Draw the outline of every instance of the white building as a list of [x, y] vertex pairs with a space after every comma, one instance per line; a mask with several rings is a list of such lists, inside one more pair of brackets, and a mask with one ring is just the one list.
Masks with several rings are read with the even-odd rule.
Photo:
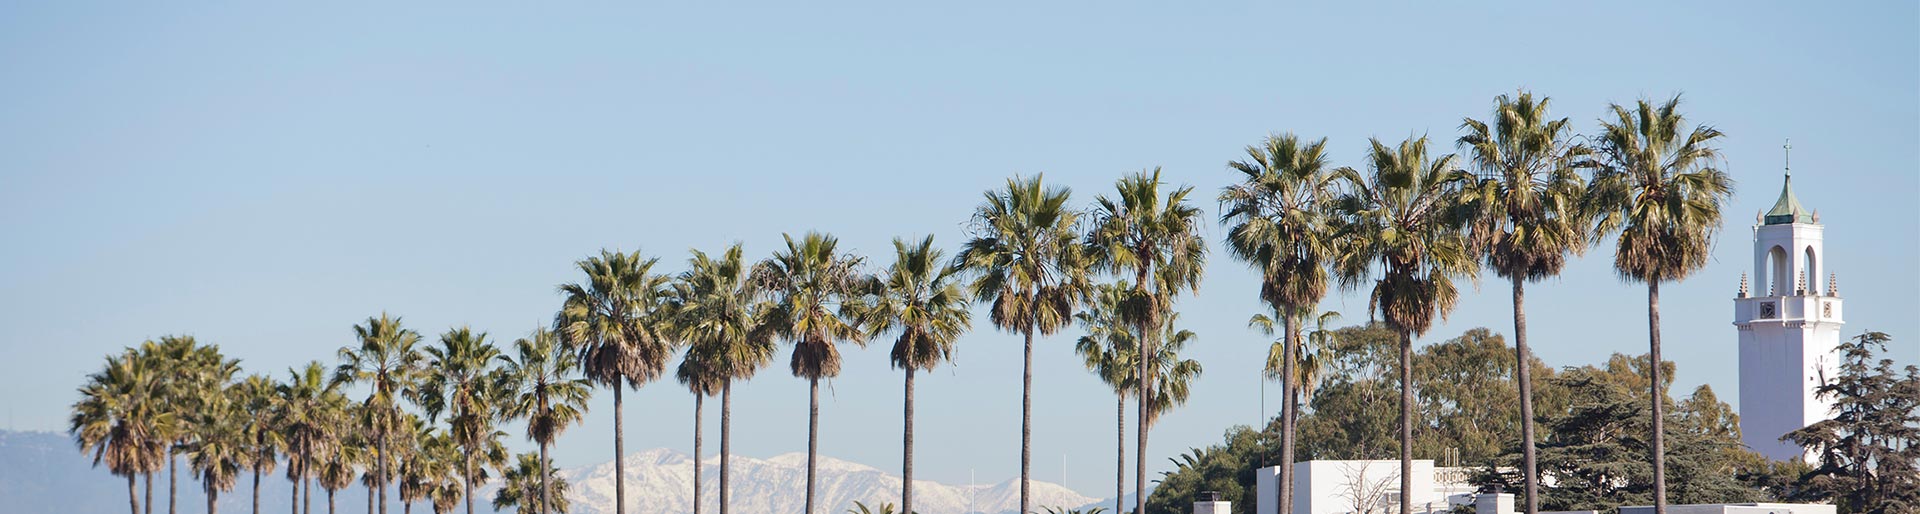
[[[1742, 503], [1736, 504], [1711, 504], [1667, 505], [1667, 514], [1834, 514], [1837, 508], [1833, 505], [1815, 504]], [[1620, 506], [1620, 514], [1653, 514], [1656, 510], [1651, 506]]]
[[[1293, 475], [1294, 489], [1293, 514], [1378, 514], [1398, 511], [1400, 494], [1400, 462], [1396, 460], [1357, 460], [1345, 461], [1317, 460], [1294, 464]], [[1456, 505], [1473, 505], [1475, 488], [1466, 482], [1467, 472], [1465, 468], [1435, 467], [1433, 460], [1413, 460], [1411, 505], [1414, 514], [1447, 512]], [[1258, 469], [1256, 514], [1276, 514], [1279, 466]]]
[[[1836, 354], [1843, 318], [1842, 300], [1837, 294], [1836, 276], [1827, 268], [1823, 251], [1823, 229], [1817, 213], [1803, 207], [1792, 192], [1790, 170], [1779, 198], [1770, 211], [1757, 217], [1753, 232], [1754, 254], [1753, 283], [1750, 289], [1744, 273], [1738, 297], [1734, 299], [1734, 323], [1739, 335], [1739, 411], [1742, 434], [1747, 446], [1767, 457], [1780, 460], [1804, 458], [1804, 449], [1778, 439], [1789, 432], [1830, 417], [1831, 402], [1817, 397], [1814, 391], [1837, 373]], [[1828, 277], [1825, 287], [1820, 286], [1823, 272]]]

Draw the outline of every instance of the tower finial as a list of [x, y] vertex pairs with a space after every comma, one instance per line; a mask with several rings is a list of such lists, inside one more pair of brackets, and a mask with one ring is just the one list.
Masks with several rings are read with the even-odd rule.
[[1791, 175], [1791, 169], [1790, 165], [1791, 157], [1791, 145], [1790, 138], [1787, 138], [1783, 145], [1783, 149], [1785, 152], [1785, 162], [1784, 168], [1787, 179], [1790, 179]]

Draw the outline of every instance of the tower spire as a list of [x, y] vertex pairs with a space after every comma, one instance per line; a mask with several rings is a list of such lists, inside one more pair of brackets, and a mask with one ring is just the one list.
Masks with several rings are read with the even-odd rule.
[[1786, 138], [1783, 148], [1785, 155], [1783, 168], [1785, 172], [1786, 177], [1790, 182], [1791, 174], [1791, 145], [1790, 138]]

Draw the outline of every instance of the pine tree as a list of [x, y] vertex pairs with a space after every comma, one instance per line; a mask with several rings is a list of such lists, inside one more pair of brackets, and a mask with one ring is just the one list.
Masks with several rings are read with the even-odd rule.
[[1869, 331], [1840, 345], [1842, 360], [1839, 377], [1815, 390], [1817, 395], [1834, 400], [1833, 417], [1782, 436], [1817, 455], [1817, 467], [1801, 478], [1801, 488], [1832, 500], [1843, 513], [1902, 513], [1920, 511], [1920, 434], [1920, 368], [1910, 365], [1897, 374], [1892, 359], [1874, 359], [1875, 353], [1884, 352], [1891, 337], [1886, 333]]

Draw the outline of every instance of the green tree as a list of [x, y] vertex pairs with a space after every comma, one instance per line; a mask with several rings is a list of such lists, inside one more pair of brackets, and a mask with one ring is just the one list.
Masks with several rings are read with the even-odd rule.
[[[91, 454], [94, 467], [105, 463], [110, 473], [126, 477], [131, 514], [140, 514], [142, 501], [135, 493], [136, 476], [157, 470], [162, 463], [160, 431], [174, 424], [173, 413], [164, 410], [159, 401], [161, 373], [152, 363], [130, 349], [118, 355], [109, 355], [102, 369], [88, 377], [79, 390], [81, 397], [73, 406], [68, 428], [82, 452]], [[151, 480], [147, 484], [146, 504], [151, 505]]]
[[724, 368], [716, 364], [710, 356], [689, 346], [688, 351], [676, 371], [676, 379], [694, 395], [695, 400], [693, 442], [693, 466], [694, 470], [692, 484], [693, 489], [692, 500], [694, 514], [699, 514], [702, 510], [702, 469], [704, 453], [702, 447], [704, 398], [719, 395], [726, 378], [723, 372]]
[[255, 452], [252, 434], [248, 431], [251, 417], [245, 410], [247, 387], [245, 381], [225, 387], [207, 388], [201, 392], [205, 397], [198, 401], [199, 409], [194, 415], [192, 441], [186, 449], [189, 466], [202, 483], [206, 496], [208, 514], [218, 514], [218, 495], [235, 487], [239, 473], [251, 467]]
[[1843, 513], [1891, 513], [1920, 511], [1920, 435], [1920, 369], [1910, 364], [1897, 374], [1892, 359], [1875, 359], [1875, 353], [1884, 353], [1891, 338], [1887, 333], [1868, 331], [1841, 344], [1838, 350], [1841, 355], [1840, 375], [1817, 389], [1815, 393], [1834, 402], [1832, 417], [1792, 432], [1782, 437], [1810, 450], [1818, 464], [1801, 478], [1802, 486], [1817, 496], [1832, 500]]
[[[1706, 264], [1722, 219], [1721, 210], [1732, 194], [1733, 180], [1713, 164], [1720, 154], [1711, 144], [1723, 134], [1710, 126], [1697, 125], [1688, 130], [1685, 117], [1677, 111], [1681, 97], [1677, 95], [1659, 106], [1643, 99], [1631, 110], [1617, 104], [1611, 106], [1613, 120], [1603, 120], [1596, 151], [1596, 170], [1588, 199], [1588, 211], [1598, 217], [1594, 237], [1618, 232], [1614, 267], [1622, 279], [1648, 284], [1649, 351], [1654, 362], [1661, 362], [1659, 284], [1683, 280]], [[1649, 454], [1654, 466], [1653, 499], [1656, 514], [1666, 513], [1664, 406], [1656, 402], [1651, 410], [1653, 437]], [[1662, 383], [1657, 366], [1651, 383]]]
[[1116, 433], [1117, 437], [1116, 468], [1115, 513], [1124, 512], [1125, 471], [1125, 430], [1126, 398], [1135, 388], [1134, 384], [1137, 373], [1136, 362], [1131, 356], [1137, 353], [1129, 324], [1119, 316], [1125, 300], [1131, 293], [1132, 287], [1124, 281], [1097, 285], [1087, 299], [1087, 309], [1074, 316], [1088, 333], [1076, 341], [1075, 351], [1082, 357], [1087, 369], [1095, 374], [1116, 393], [1117, 409]]
[[333, 380], [343, 384], [365, 384], [368, 388], [368, 396], [361, 404], [370, 417], [374, 452], [371, 458], [376, 477], [379, 514], [386, 514], [386, 484], [390, 483], [389, 464], [392, 460], [389, 434], [393, 432], [401, 415], [399, 399], [415, 394], [414, 390], [423, 373], [421, 352], [416, 348], [421, 338], [418, 332], [404, 327], [401, 318], [382, 312], [379, 317], [369, 317], [364, 323], [353, 327], [356, 345], [341, 348], [338, 352], [341, 363], [335, 369]]
[[[506, 469], [503, 474], [503, 485], [494, 495], [491, 506], [497, 511], [510, 507], [520, 514], [531, 514], [549, 512], [566, 513], [571, 506], [566, 498], [569, 487], [567, 481], [547, 465], [545, 457], [529, 453], [516, 455], [513, 466]], [[544, 499], [551, 495], [551, 500]]]
[[487, 334], [463, 327], [450, 330], [439, 337], [440, 346], [426, 348], [429, 363], [419, 389], [418, 399], [430, 422], [447, 413], [451, 436], [461, 449], [460, 473], [467, 509], [470, 514], [474, 511], [473, 487], [486, 477], [482, 466], [491, 445], [497, 444], [496, 427], [505, 403], [511, 401], [503, 387], [509, 378], [496, 364], [495, 360], [504, 360], [498, 349], [487, 340]]
[[175, 457], [184, 451], [195, 431], [193, 424], [197, 419], [193, 414], [200, 411], [203, 390], [224, 384], [238, 369], [237, 361], [225, 359], [216, 346], [199, 344], [194, 337], [169, 335], [142, 343], [137, 350], [141, 358], [149, 360], [154, 367], [161, 371], [156, 398], [161, 408], [173, 414], [170, 418], [173, 423], [157, 432], [161, 437], [162, 449], [168, 473], [168, 514], [177, 512], [177, 467]]
[[[1326, 139], [1303, 143], [1294, 133], [1270, 136], [1262, 144], [1247, 147], [1248, 160], [1230, 162], [1228, 166], [1244, 175], [1240, 182], [1224, 188], [1219, 197], [1222, 208], [1222, 222], [1231, 225], [1224, 244], [1230, 255], [1261, 272], [1260, 296], [1274, 312], [1312, 311], [1326, 294], [1328, 280], [1327, 263], [1332, 252], [1326, 207], [1331, 201], [1333, 176], [1325, 154]], [[1291, 512], [1296, 403], [1289, 399], [1282, 406], [1280, 498], [1276, 498], [1282, 514]], [[1281, 355], [1294, 355], [1299, 342], [1299, 329], [1293, 316], [1281, 316]], [[1277, 376], [1293, 376], [1293, 360], [1281, 360]], [[1288, 381], [1282, 396], [1290, 399], [1300, 396]]]
[[[539, 445], [538, 462], [540, 472], [533, 475], [543, 481], [552, 469], [547, 450], [569, 426], [580, 423], [587, 409], [587, 402], [591, 395], [591, 384], [584, 378], [574, 378], [581, 370], [578, 356], [560, 344], [557, 336], [551, 330], [537, 329], [528, 337], [514, 341], [515, 355], [504, 364], [503, 371], [513, 393], [505, 399], [504, 417], [510, 419], [526, 419], [526, 436]], [[544, 484], [537, 496], [537, 512], [544, 514], [551, 511], [552, 494]]]
[[869, 278], [857, 271], [863, 260], [857, 256], [839, 253], [836, 238], [823, 233], [809, 232], [798, 240], [783, 234], [787, 247], [757, 266], [752, 275], [777, 297], [768, 312], [769, 322], [777, 333], [795, 346], [790, 365], [793, 375], [809, 381], [809, 434], [805, 513], [812, 513], [814, 504], [818, 434], [818, 387], [820, 379], [836, 377], [842, 367], [837, 342], [866, 343], [857, 327], [853, 301], [866, 289]]
[[320, 472], [320, 461], [341, 442], [335, 429], [347, 410], [348, 399], [340, 392], [341, 382], [328, 379], [325, 367], [316, 360], [303, 367], [290, 369], [288, 380], [279, 386], [278, 393], [281, 410], [277, 425], [283, 432], [288, 446], [287, 457], [287, 478], [294, 483], [294, 511], [311, 513], [311, 499], [310, 480]]
[[948, 263], [943, 251], [933, 246], [933, 238], [930, 234], [917, 243], [895, 238], [895, 260], [877, 280], [859, 305], [859, 318], [868, 339], [891, 333], [897, 334], [889, 356], [893, 366], [904, 370], [903, 465], [901, 512], [913, 512], [914, 378], [916, 370], [931, 371], [940, 363], [951, 359], [957, 339], [971, 328], [970, 302], [957, 277], [960, 270]]
[[956, 264], [974, 276], [967, 288], [977, 301], [991, 304], [990, 321], [1000, 329], [1022, 334], [1023, 346], [1020, 512], [1031, 512], [1030, 480], [1032, 416], [1033, 335], [1050, 335], [1071, 323], [1075, 305], [1085, 288], [1087, 267], [1077, 244], [1079, 214], [1068, 206], [1069, 189], [1045, 187], [1041, 174], [1030, 178], [1009, 178], [1004, 189], [987, 191], [981, 204], [974, 211], [970, 225], [971, 238], [956, 257]]
[[347, 412], [334, 414], [335, 425], [329, 428], [337, 442], [316, 456], [316, 476], [326, 496], [328, 514], [336, 514], [336, 493], [351, 486], [357, 474], [356, 467], [371, 459], [364, 449], [368, 441], [358, 423], [373, 418], [374, 414], [361, 406], [347, 406]]
[[775, 351], [772, 326], [766, 319], [767, 304], [763, 299], [762, 288], [750, 276], [751, 269], [743, 260], [742, 245], [730, 245], [717, 259], [695, 249], [689, 261], [689, 269], [680, 275], [675, 288], [675, 329], [677, 338], [688, 345], [688, 358], [698, 360], [704, 367], [698, 369], [720, 373], [721, 421], [721, 451], [719, 482], [719, 513], [726, 514], [729, 508], [731, 383], [746, 380], [772, 361]]
[[676, 344], [662, 329], [668, 327], [660, 308], [665, 305], [668, 277], [651, 272], [658, 259], [645, 258], [637, 251], [630, 253], [602, 250], [601, 255], [576, 262], [576, 267], [587, 277], [582, 283], [564, 284], [557, 289], [566, 298], [554, 324], [562, 342], [579, 354], [585, 378], [614, 390], [615, 458], [616, 475], [623, 478], [615, 481], [616, 513], [624, 514], [625, 502], [623, 415], [622, 386], [637, 388], [660, 377]]
[[[1121, 318], [1130, 322], [1138, 339], [1140, 356], [1136, 392], [1138, 401], [1136, 491], [1145, 491], [1146, 477], [1145, 459], [1149, 431], [1154, 415], [1155, 370], [1150, 365], [1158, 361], [1161, 350], [1161, 330], [1171, 322], [1174, 302], [1181, 293], [1196, 291], [1204, 270], [1206, 247], [1198, 231], [1201, 213], [1185, 201], [1193, 188], [1183, 185], [1161, 196], [1160, 168], [1128, 175], [1115, 183], [1116, 196], [1097, 198], [1092, 226], [1085, 239], [1094, 269], [1121, 275], [1132, 274], [1134, 289], [1121, 312]], [[1145, 495], [1136, 495], [1136, 511], [1145, 511]]]
[[[1476, 274], [1477, 264], [1459, 227], [1457, 192], [1467, 175], [1455, 169], [1453, 154], [1430, 159], [1425, 136], [1404, 141], [1394, 148], [1372, 139], [1367, 175], [1346, 167], [1336, 171], [1346, 189], [1333, 205], [1338, 245], [1333, 265], [1343, 287], [1352, 289], [1371, 284], [1369, 308], [1400, 335], [1399, 366], [1401, 398], [1400, 491], [1412, 490], [1413, 385], [1412, 340], [1430, 329], [1436, 315], [1444, 319], [1459, 299], [1452, 279]], [[1400, 496], [1400, 512], [1411, 512], [1411, 495]]]
[[412, 502], [424, 500], [435, 503], [437, 489], [456, 475], [454, 461], [459, 458], [457, 447], [444, 430], [435, 429], [423, 419], [409, 415], [401, 425], [404, 431], [399, 433], [411, 439], [407, 446], [411, 449], [402, 456], [398, 478], [398, 493], [405, 512], [410, 514]]
[[[1524, 283], [1558, 275], [1566, 265], [1568, 255], [1582, 253], [1590, 242], [1581, 204], [1585, 194], [1585, 182], [1575, 170], [1592, 151], [1575, 142], [1567, 118], [1554, 119], [1549, 113], [1550, 99], [1522, 90], [1516, 96], [1500, 95], [1487, 122], [1465, 117], [1457, 143], [1464, 150], [1480, 178], [1468, 189], [1469, 233], [1476, 252], [1482, 255], [1488, 268], [1511, 283], [1513, 305], [1514, 345], [1517, 362], [1530, 362], [1524, 301]], [[1534, 415], [1531, 366], [1516, 366], [1523, 460], [1521, 466], [1525, 497], [1524, 512], [1538, 513]]]
[[282, 407], [276, 392], [279, 384], [268, 375], [254, 374], [233, 385], [233, 402], [243, 411], [243, 423], [240, 429], [245, 437], [246, 461], [252, 473], [252, 495], [253, 513], [258, 514], [260, 510], [260, 476], [275, 470], [277, 457], [286, 450], [286, 439], [278, 423]]

